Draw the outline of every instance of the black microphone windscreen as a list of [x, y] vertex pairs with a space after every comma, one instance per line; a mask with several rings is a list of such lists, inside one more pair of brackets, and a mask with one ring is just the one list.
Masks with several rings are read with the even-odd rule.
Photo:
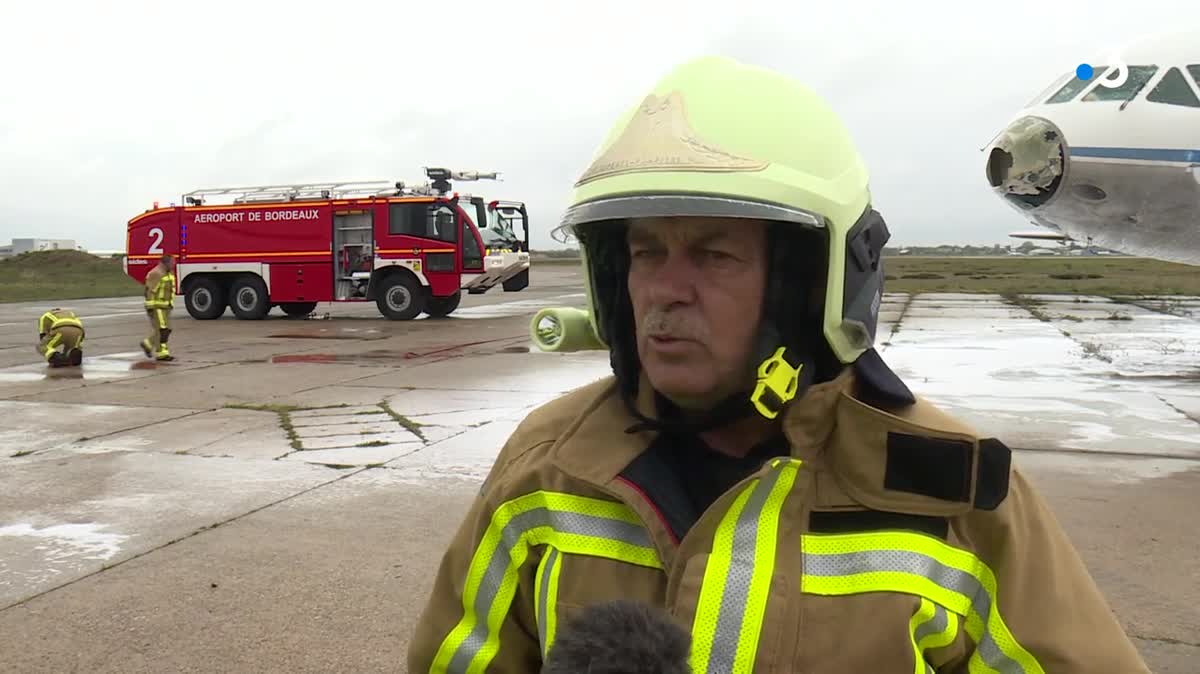
[[642, 603], [628, 600], [618, 600], [587, 607], [560, 628], [543, 665], [541, 674], [692, 674], [689, 659], [692, 637], [665, 612]]

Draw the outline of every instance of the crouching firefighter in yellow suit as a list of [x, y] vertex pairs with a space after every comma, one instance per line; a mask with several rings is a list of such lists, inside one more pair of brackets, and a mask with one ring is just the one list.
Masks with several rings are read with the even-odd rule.
[[74, 312], [58, 308], [54, 308], [44, 313], [39, 320], [38, 329], [40, 341], [37, 349], [51, 367], [78, 366], [82, 361], [82, 346], [85, 334], [82, 322]]
[[145, 281], [145, 297], [144, 304], [150, 323], [150, 332], [148, 337], [141, 342], [141, 347], [146, 356], [161, 361], [169, 361], [175, 359], [169, 354], [168, 341], [171, 331], [169, 319], [173, 304], [175, 292], [174, 259], [169, 255], [163, 255], [158, 265], [147, 274]]

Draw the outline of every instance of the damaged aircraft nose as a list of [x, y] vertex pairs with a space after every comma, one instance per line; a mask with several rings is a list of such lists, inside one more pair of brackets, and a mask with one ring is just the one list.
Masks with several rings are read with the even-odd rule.
[[998, 194], [1024, 208], [1034, 208], [1044, 205], [1058, 190], [1064, 173], [1065, 149], [1062, 134], [1054, 124], [1045, 119], [1034, 117], [1023, 117], [1013, 123], [1001, 133], [990, 150], [986, 165], [986, 172], [989, 183]]

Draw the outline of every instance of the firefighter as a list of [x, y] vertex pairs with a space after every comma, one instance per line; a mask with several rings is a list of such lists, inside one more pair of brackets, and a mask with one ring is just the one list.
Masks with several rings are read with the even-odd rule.
[[55, 307], [44, 313], [38, 320], [39, 343], [37, 349], [51, 367], [78, 366], [82, 363], [82, 348], [85, 332], [82, 322], [75, 312]]
[[867, 171], [844, 125], [811, 90], [778, 74], [719, 58], [702, 58], [679, 67], [619, 120], [577, 185], [561, 227], [579, 240], [594, 330], [609, 350], [613, 374], [533, 410], [508, 439], [440, 563], [408, 652], [408, 672], [537, 672], [561, 626], [570, 624], [588, 607], [623, 598], [664, 608], [692, 636], [691, 665], [695, 672], [988, 672], [1149, 672], [1043, 498], [1011, 460], [1009, 448], [912, 393], [873, 348], [884, 276], [881, 254], [889, 229], [871, 202]]
[[145, 295], [144, 304], [150, 323], [149, 336], [141, 342], [140, 346], [146, 355], [159, 361], [170, 361], [175, 359], [169, 352], [168, 340], [172, 331], [170, 327], [170, 314], [173, 307], [175, 291], [174, 260], [171, 255], [166, 254], [161, 257], [159, 262], [145, 277]]

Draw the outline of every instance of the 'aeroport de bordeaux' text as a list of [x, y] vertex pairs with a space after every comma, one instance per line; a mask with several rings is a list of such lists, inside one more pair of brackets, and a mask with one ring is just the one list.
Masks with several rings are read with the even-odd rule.
[[317, 220], [319, 213], [318, 209], [292, 209], [290, 210], [236, 211], [230, 212], [216, 212], [198, 213], [194, 215], [193, 224], [210, 223], [227, 223], [306, 220]]

